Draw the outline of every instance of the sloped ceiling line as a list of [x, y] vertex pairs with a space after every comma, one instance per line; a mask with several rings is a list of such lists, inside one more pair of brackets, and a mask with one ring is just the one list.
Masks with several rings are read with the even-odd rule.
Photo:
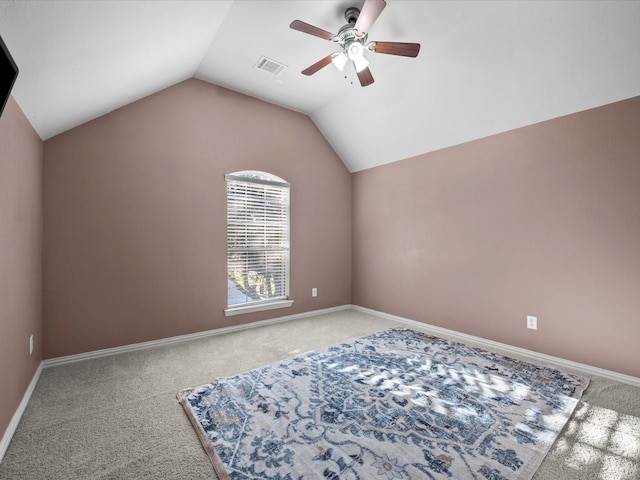
[[[636, 51], [640, 41], [640, 1], [545, 2], [460, 1], [446, 2], [391, 0], [368, 33], [371, 40], [421, 43], [422, 48], [417, 59], [366, 53], [375, 82], [364, 89], [330, 65], [309, 78], [299, 72], [336, 49], [333, 44], [288, 28], [294, 18], [333, 32], [345, 23], [343, 12], [348, 6], [362, 7], [363, 0], [254, 1], [250, 0], [186, 1], [40, 1], [0, 0], [0, 32], [21, 70], [12, 94], [43, 140], [192, 76], [309, 115], [351, 172], [362, 170], [493, 134], [640, 95], [640, 58]], [[288, 66], [276, 79], [253, 67], [262, 54]]]

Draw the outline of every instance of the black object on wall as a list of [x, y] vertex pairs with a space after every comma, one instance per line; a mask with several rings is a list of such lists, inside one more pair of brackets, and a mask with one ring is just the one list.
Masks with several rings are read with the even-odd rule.
[[0, 116], [1, 116], [14, 84], [18, 74], [18, 68], [1, 37], [0, 38]]

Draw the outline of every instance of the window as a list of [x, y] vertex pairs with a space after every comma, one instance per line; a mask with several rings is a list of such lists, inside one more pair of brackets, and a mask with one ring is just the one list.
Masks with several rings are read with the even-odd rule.
[[227, 187], [227, 255], [228, 297], [226, 315], [232, 315], [262, 310], [292, 306], [293, 301], [289, 300], [289, 196], [290, 184], [278, 177], [264, 172], [252, 171], [243, 171], [225, 175]]

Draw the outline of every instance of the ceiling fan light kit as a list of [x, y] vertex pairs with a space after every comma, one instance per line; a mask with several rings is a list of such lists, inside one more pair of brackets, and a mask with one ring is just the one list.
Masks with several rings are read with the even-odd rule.
[[302, 21], [294, 19], [289, 28], [340, 44], [341, 51], [330, 54], [301, 72], [309, 77], [330, 63], [334, 64], [342, 72], [347, 64], [351, 60], [360, 82], [363, 87], [374, 83], [373, 77], [368, 67], [370, 62], [364, 56], [364, 50], [376, 53], [410, 57], [417, 57], [421, 44], [400, 42], [367, 42], [369, 29], [386, 6], [386, 0], [366, 0], [361, 10], [355, 7], [350, 7], [346, 9], [344, 14], [347, 24], [341, 27], [336, 35]]
[[332, 63], [341, 71], [343, 71], [345, 66], [347, 63], [349, 59], [347, 55], [343, 52], [339, 52], [332, 55]]

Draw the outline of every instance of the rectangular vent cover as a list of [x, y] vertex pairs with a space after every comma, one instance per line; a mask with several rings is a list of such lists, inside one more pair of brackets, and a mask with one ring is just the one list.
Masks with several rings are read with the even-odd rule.
[[262, 70], [271, 74], [277, 77], [286, 67], [286, 66], [273, 60], [266, 57], [262, 56], [254, 67], [258, 69]]

